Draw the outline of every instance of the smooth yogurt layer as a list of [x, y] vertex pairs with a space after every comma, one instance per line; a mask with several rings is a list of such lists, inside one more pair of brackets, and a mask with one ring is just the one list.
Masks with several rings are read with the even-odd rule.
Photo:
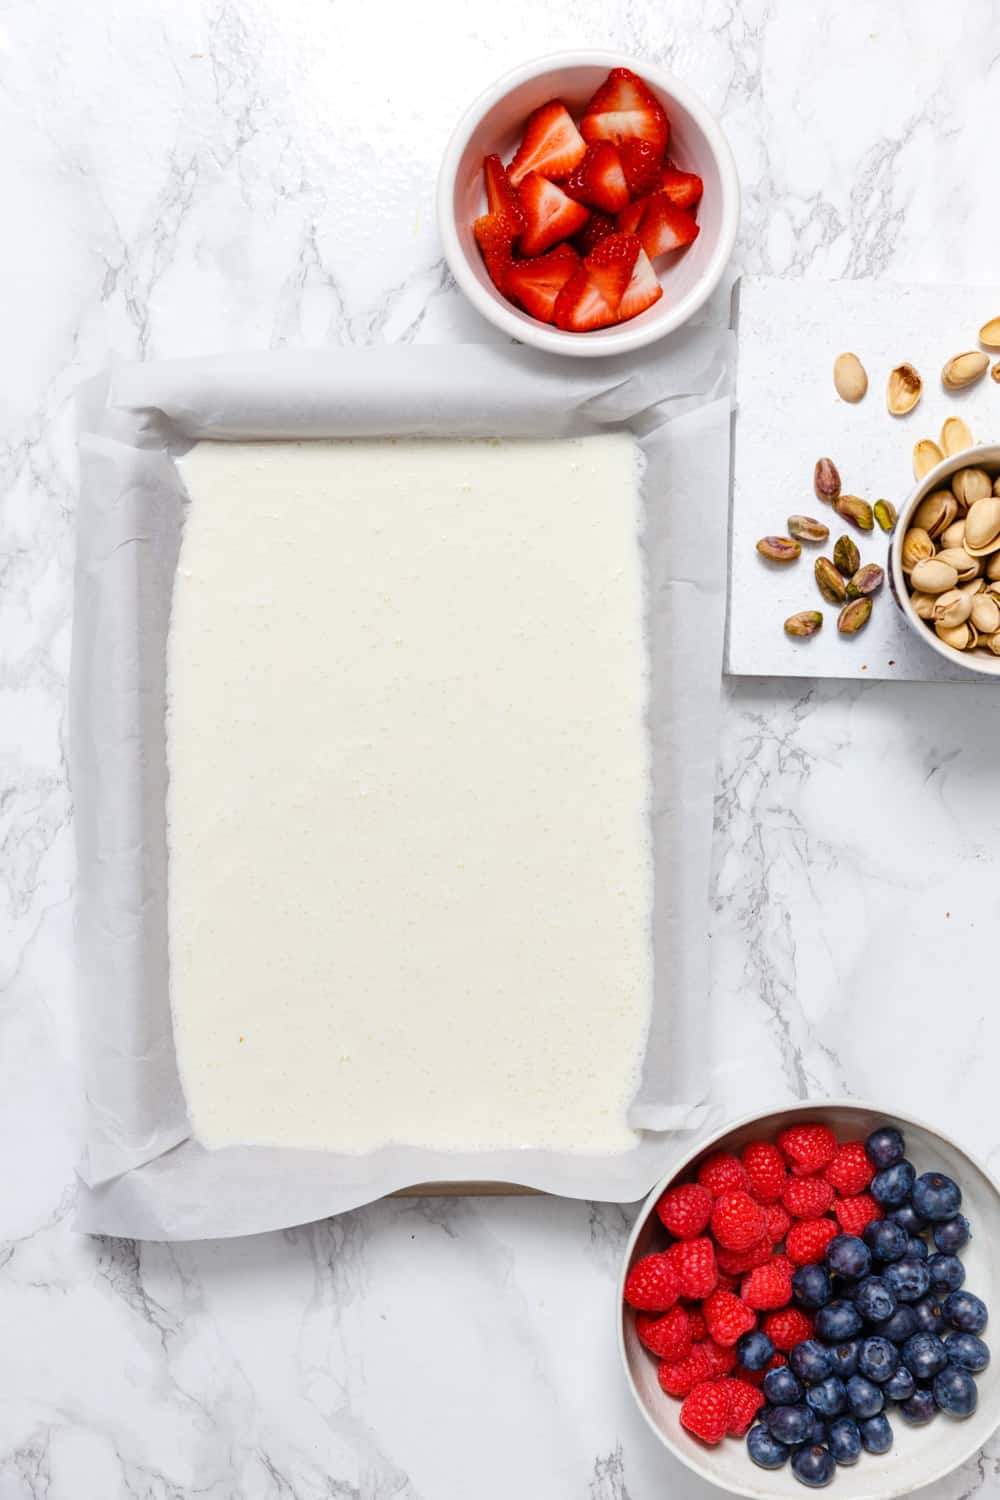
[[175, 586], [168, 658], [170, 987], [177, 1055], [195, 1137], [211, 1149], [242, 1143], [363, 1153], [389, 1141], [443, 1149], [543, 1147], [572, 1152], [616, 1152], [636, 1143], [625, 1117], [641, 1064], [652, 993], [650, 775], [637, 447], [627, 434], [554, 441], [402, 441], [200, 443], [180, 462], [191, 499]]

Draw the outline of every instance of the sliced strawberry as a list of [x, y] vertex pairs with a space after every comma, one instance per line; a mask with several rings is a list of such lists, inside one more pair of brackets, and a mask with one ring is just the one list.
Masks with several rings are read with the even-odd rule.
[[661, 154], [652, 142], [636, 137], [623, 141], [618, 149], [630, 194], [634, 198], [645, 196], [656, 189], [664, 172]]
[[584, 228], [575, 238], [574, 242], [581, 255], [587, 255], [607, 236], [616, 232], [616, 223], [614, 217], [594, 211]]
[[651, 259], [668, 252], [682, 248], [693, 241], [700, 232], [700, 227], [691, 214], [674, 206], [664, 194], [656, 194], [645, 201], [646, 205], [637, 233], [643, 248]]
[[519, 250], [529, 256], [541, 253], [560, 240], [568, 238], [579, 231], [589, 219], [589, 210], [582, 204], [569, 197], [560, 187], [539, 174], [531, 172], [524, 178], [519, 191], [519, 201], [527, 223], [519, 239]]
[[630, 234], [636, 234], [644, 216], [648, 199], [640, 199], [621, 210], [616, 217], [616, 228], [619, 233]]
[[703, 192], [703, 180], [696, 174], [677, 170], [670, 165], [663, 169], [655, 186], [655, 191], [666, 195], [675, 206], [681, 208], [690, 208], [701, 199]]
[[528, 118], [521, 143], [508, 169], [508, 177], [512, 186], [517, 188], [528, 173], [534, 171], [556, 180], [568, 177], [584, 156], [586, 144], [563, 103], [556, 98], [535, 110]]
[[631, 277], [619, 307], [619, 320], [623, 322], [638, 315], [656, 302], [662, 295], [662, 289], [655, 272], [645, 252], [640, 249]]
[[489, 213], [477, 219], [472, 227], [490, 278], [500, 291], [505, 291], [506, 276], [512, 263], [512, 247], [513, 239], [511, 227], [505, 218]]
[[646, 139], [662, 157], [669, 134], [669, 123], [663, 109], [642, 79], [625, 67], [612, 70], [586, 107], [580, 128], [581, 134], [586, 141], [608, 140], [618, 144], [630, 138]]
[[585, 155], [566, 183], [566, 191], [576, 199], [608, 213], [615, 213], [629, 202], [629, 190], [619, 153], [611, 143], [602, 141], [588, 147]]
[[497, 155], [492, 155], [485, 158], [483, 165], [488, 208], [489, 213], [505, 219], [510, 224], [514, 237], [525, 228], [525, 215], [519, 203], [517, 193], [510, 183], [501, 158]]
[[580, 257], [572, 247], [566, 244], [560, 244], [546, 254], [530, 259], [515, 261], [507, 272], [506, 289], [509, 296], [520, 304], [525, 311], [541, 321], [552, 323], [554, 316], [554, 308], [559, 293], [581, 264]]
[[559, 328], [569, 331], [582, 332], [606, 326], [617, 321], [622, 298], [629, 284], [640, 248], [638, 240], [633, 237], [616, 234], [605, 238], [588, 257], [560, 292], [555, 304], [555, 322]]

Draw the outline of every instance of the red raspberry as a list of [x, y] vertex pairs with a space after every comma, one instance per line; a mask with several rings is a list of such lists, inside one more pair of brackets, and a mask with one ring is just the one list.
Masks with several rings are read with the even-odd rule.
[[688, 1354], [692, 1346], [691, 1319], [683, 1307], [676, 1306], [663, 1315], [639, 1313], [636, 1319], [637, 1334], [643, 1346], [660, 1359], [670, 1361], [680, 1360]]
[[657, 1204], [657, 1212], [664, 1226], [678, 1239], [690, 1239], [702, 1234], [710, 1219], [712, 1207], [712, 1197], [707, 1189], [696, 1183], [685, 1183], [667, 1190]]
[[884, 1210], [867, 1192], [858, 1195], [836, 1199], [832, 1207], [843, 1232], [860, 1236], [868, 1223], [884, 1217]]
[[766, 1234], [766, 1217], [762, 1208], [743, 1190], [734, 1190], [717, 1197], [713, 1206], [711, 1218], [712, 1233], [720, 1246], [737, 1251], [746, 1250]]
[[846, 1196], [861, 1194], [870, 1185], [875, 1169], [868, 1159], [863, 1142], [850, 1142], [838, 1146], [833, 1158], [824, 1170], [823, 1175], [839, 1194]]
[[645, 1311], [668, 1311], [678, 1299], [682, 1291], [682, 1280], [676, 1268], [671, 1261], [669, 1252], [648, 1254], [633, 1266], [626, 1279], [624, 1291], [625, 1300], [633, 1307]]
[[793, 1275], [796, 1269], [796, 1265], [787, 1254], [782, 1253], [774, 1256], [773, 1263], [780, 1266], [784, 1266], [787, 1269], [789, 1276]]
[[717, 1288], [734, 1293], [738, 1292], [740, 1277], [738, 1274], [725, 1272], [720, 1269], [718, 1275]]
[[741, 1275], [757, 1266], [765, 1264], [772, 1256], [772, 1245], [765, 1235], [743, 1252], [721, 1248], [716, 1251], [717, 1262], [721, 1273]]
[[745, 1435], [759, 1410], [765, 1403], [765, 1398], [762, 1392], [746, 1381], [737, 1377], [726, 1380], [729, 1402], [729, 1422], [726, 1433], [731, 1436], [741, 1437]]
[[678, 1361], [662, 1361], [658, 1368], [658, 1380], [661, 1387], [667, 1394], [676, 1397], [685, 1397], [695, 1384], [710, 1378], [713, 1366], [711, 1358], [704, 1345], [695, 1344], [688, 1355]]
[[754, 1269], [744, 1278], [740, 1294], [743, 1301], [750, 1307], [758, 1311], [782, 1308], [791, 1301], [792, 1293], [791, 1273], [784, 1257]]
[[786, 1238], [786, 1251], [791, 1260], [798, 1265], [817, 1264], [824, 1260], [827, 1245], [838, 1232], [838, 1227], [830, 1218], [804, 1219], [793, 1226]]
[[785, 1162], [781, 1152], [772, 1142], [749, 1142], [742, 1154], [742, 1163], [747, 1175], [751, 1195], [762, 1204], [775, 1203], [781, 1196], [787, 1175]]
[[729, 1425], [730, 1413], [729, 1395], [726, 1387], [728, 1382], [719, 1380], [701, 1382], [694, 1386], [683, 1402], [680, 1411], [681, 1425], [707, 1445], [715, 1445], [725, 1437]]
[[773, 1245], [781, 1242], [785, 1237], [792, 1223], [791, 1217], [780, 1204], [773, 1204], [768, 1206], [766, 1210], [767, 1226], [767, 1237]]
[[737, 1363], [737, 1356], [734, 1348], [721, 1346], [712, 1339], [707, 1339], [700, 1347], [704, 1349], [708, 1357], [708, 1365], [711, 1378], [721, 1377], [734, 1369]]
[[830, 1209], [834, 1198], [834, 1189], [823, 1177], [797, 1178], [793, 1177], [788, 1181], [783, 1196], [783, 1206], [796, 1219], [818, 1219]]
[[761, 1386], [768, 1370], [775, 1368], [779, 1365], [787, 1363], [786, 1356], [782, 1354], [776, 1353], [769, 1362], [765, 1369], [757, 1371], [750, 1371], [738, 1366], [737, 1374], [739, 1378], [755, 1386]]
[[709, 1238], [701, 1237], [693, 1240], [677, 1241], [665, 1254], [680, 1280], [681, 1294], [684, 1298], [696, 1299], [706, 1297], [716, 1287], [718, 1276], [714, 1246]]
[[710, 1336], [716, 1343], [725, 1347], [732, 1347], [742, 1335], [756, 1326], [757, 1319], [753, 1311], [734, 1293], [718, 1288], [704, 1303], [703, 1309]]
[[708, 1330], [700, 1305], [687, 1305], [686, 1310], [690, 1324], [692, 1341], [696, 1343], [707, 1338]]
[[836, 1141], [832, 1131], [827, 1126], [819, 1124], [804, 1124], [791, 1127], [779, 1134], [778, 1143], [790, 1165], [792, 1173], [797, 1176], [806, 1176], [822, 1170], [833, 1158], [836, 1148]]
[[763, 1329], [768, 1335], [777, 1350], [787, 1352], [800, 1342], [811, 1337], [813, 1332], [813, 1321], [797, 1308], [786, 1307], [782, 1310], [770, 1313], [764, 1320]]
[[699, 1183], [707, 1189], [714, 1198], [724, 1193], [739, 1189], [746, 1190], [748, 1183], [747, 1174], [737, 1157], [731, 1153], [717, 1152], [705, 1159], [698, 1171], [697, 1178]]

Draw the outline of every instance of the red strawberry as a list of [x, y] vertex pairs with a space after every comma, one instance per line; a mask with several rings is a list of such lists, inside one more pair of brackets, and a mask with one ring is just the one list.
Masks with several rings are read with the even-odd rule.
[[717, 1263], [721, 1272], [732, 1275], [740, 1276], [771, 1259], [772, 1255], [772, 1245], [766, 1235], [745, 1250], [735, 1251], [721, 1247], [716, 1250]]
[[664, 172], [661, 154], [652, 142], [638, 138], [629, 138], [620, 143], [619, 152], [629, 192], [634, 199], [652, 193], [658, 185]]
[[662, 297], [663, 291], [656, 274], [645, 252], [640, 249], [629, 283], [625, 290], [619, 309], [619, 321], [623, 322], [637, 316], [654, 304]]
[[581, 160], [586, 150], [586, 144], [563, 103], [555, 98], [536, 109], [528, 118], [521, 143], [508, 169], [508, 179], [516, 189], [529, 172], [538, 172], [554, 180], [566, 179]]
[[531, 256], [539, 254], [557, 242], [578, 232], [586, 222], [590, 214], [585, 207], [571, 198], [558, 186], [537, 173], [532, 172], [525, 175], [519, 191], [519, 201], [525, 220], [525, 227], [520, 236], [519, 248], [523, 254]]
[[677, 1361], [663, 1361], [658, 1368], [658, 1380], [661, 1387], [667, 1394], [677, 1397], [683, 1397], [699, 1382], [711, 1378], [713, 1363], [705, 1345], [695, 1344], [688, 1355]]
[[[640, 199], [628, 205], [619, 212], [616, 219], [616, 225], [618, 232], [630, 234], [636, 233], [643, 218], [646, 209], [647, 199]], [[720, 1156], [726, 1153], [719, 1153]]]
[[581, 264], [579, 256], [568, 244], [560, 244], [546, 254], [532, 259], [514, 261], [507, 272], [505, 287], [507, 294], [532, 316], [544, 322], [552, 322], [555, 303], [559, 292]]
[[603, 239], [616, 232], [616, 225], [614, 217], [594, 211], [587, 223], [579, 234], [575, 238], [574, 242], [581, 255], [585, 255], [595, 248]]
[[706, 1444], [714, 1445], [722, 1441], [727, 1432], [730, 1418], [730, 1404], [726, 1380], [702, 1381], [694, 1386], [684, 1400], [680, 1409], [680, 1423], [693, 1435]]
[[700, 232], [700, 226], [688, 211], [675, 207], [665, 195], [656, 194], [644, 201], [646, 206], [637, 233], [644, 249], [651, 259], [663, 254], [683, 248], [694, 240]]
[[749, 1185], [747, 1175], [739, 1159], [731, 1153], [717, 1152], [705, 1159], [699, 1168], [697, 1175], [698, 1182], [708, 1190], [715, 1199], [723, 1193], [739, 1189], [746, 1191]]
[[741, 1336], [756, 1325], [756, 1315], [735, 1293], [720, 1288], [713, 1292], [702, 1305], [711, 1340], [724, 1347], [732, 1347]]
[[525, 226], [525, 217], [518, 200], [517, 192], [511, 185], [501, 159], [498, 155], [486, 156], [484, 163], [484, 174], [488, 208], [489, 213], [507, 220], [515, 237]]
[[784, 1239], [792, 1223], [790, 1216], [780, 1204], [771, 1204], [765, 1210], [767, 1221], [767, 1237], [774, 1245]]
[[679, 1298], [682, 1288], [681, 1278], [666, 1253], [654, 1253], [641, 1258], [630, 1270], [625, 1283], [624, 1296], [629, 1305], [642, 1311], [665, 1311], [670, 1309]]
[[859, 1236], [869, 1222], [883, 1218], [884, 1212], [881, 1206], [866, 1192], [858, 1195], [834, 1200], [833, 1210], [843, 1232]]
[[869, 1161], [862, 1142], [849, 1142], [838, 1146], [833, 1157], [824, 1170], [823, 1175], [839, 1194], [846, 1197], [863, 1193], [873, 1178], [875, 1169]]
[[555, 305], [555, 321], [559, 328], [571, 331], [585, 331], [606, 326], [617, 321], [622, 298], [629, 283], [639, 252], [639, 242], [633, 237], [616, 234], [605, 238], [587, 257], [582, 266], [560, 292]]
[[747, 1305], [757, 1311], [778, 1309], [785, 1306], [792, 1298], [792, 1280], [787, 1264], [783, 1258], [755, 1268], [743, 1279], [740, 1296]]
[[787, 1171], [784, 1159], [778, 1147], [771, 1142], [757, 1141], [747, 1144], [742, 1153], [742, 1162], [748, 1178], [748, 1192], [761, 1204], [773, 1204], [780, 1199], [787, 1177]]
[[806, 1176], [823, 1170], [832, 1159], [836, 1150], [836, 1141], [832, 1131], [825, 1125], [813, 1123], [791, 1126], [779, 1134], [778, 1143], [795, 1175]]
[[663, 1315], [639, 1313], [636, 1319], [637, 1334], [644, 1347], [659, 1358], [671, 1361], [682, 1359], [689, 1353], [692, 1346], [691, 1320], [684, 1307], [676, 1306]]
[[512, 262], [512, 230], [506, 219], [495, 214], [487, 214], [474, 221], [473, 230], [490, 278], [501, 292], [506, 290], [506, 277]]
[[602, 141], [588, 147], [585, 155], [566, 183], [567, 192], [579, 201], [611, 214], [615, 213], [629, 202], [629, 191], [620, 157], [615, 147], [608, 142]]
[[834, 1191], [830, 1184], [822, 1177], [798, 1178], [793, 1177], [788, 1180], [782, 1196], [783, 1205], [792, 1216], [799, 1219], [818, 1218], [827, 1212], [833, 1203]]
[[737, 1377], [731, 1377], [726, 1382], [729, 1405], [729, 1419], [726, 1433], [731, 1436], [743, 1437], [750, 1428], [757, 1413], [765, 1403], [765, 1398], [762, 1392], [745, 1380]]
[[691, 1329], [692, 1342], [699, 1342], [707, 1338], [707, 1326], [699, 1304], [693, 1304], [686, 1307]]
[[770, 1313], [763, 1322], [763, 1330], [771, 1339], [776, 1349], [786, 1353], [798, 1343], [812, 1336], [813, 1326], [811, 1319], [798, 1309], [786, 1307], [782, 1310]]
[[711, 1218], [712, 1232], [718, 1244], [728, 1249], [745, 1250], [765, 1235], [766, 1227], [766, 1218], [762, 1209], [745, 1191], [735, 1190], [721, 1195], [715, 1200]]
[[817, 1264], [824, 1259], [826, 1248], [830, 1241], [838, 1232], [838, 1226], [829, 1218], [802, 1219], [789, 1230], [786, 1239], [786, 1248], [788, 1256], [798, 1265]]
[[690, 1239], [702, 1234], [708, 1223], [712, 1208], [711, 1196], [706, 1189], [695, 1183], [685, 1183], [667, 1190], [657, 1204], [657, 1213], [664, 1226], [679, 1239]]
[[626, 68], [614, 68], [586, 106], [580, 129], [586, 141], [609, 140], [618, 144], [634, 136], [647, 141], [662, 155], [669, 135], [669, 124], [665, 112], [643, 80]]
[[671, 166], [665, 166], [653, 190], [665, 194], [675, 206], [682, 208], [690, 208], [701, 199], [703, 192], [703, 183], [701, 177], [695, 174], [678, 170]]
[[710, 1294], [717, 1284], [718, 1274], [714, 1247], [712, 1241], [705, 1236], [693, 1240], [676, 1242], [665, 1253], [681, 1282], [681, 1294], [686, 1298], [703, 1298]]

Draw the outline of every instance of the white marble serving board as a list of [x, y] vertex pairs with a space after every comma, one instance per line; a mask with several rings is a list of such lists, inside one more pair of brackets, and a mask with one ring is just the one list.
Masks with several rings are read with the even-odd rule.
[[[997, 680], [950, 666], [911, 634], [885, 583], [866, 629], [853, 638], [836, 632], [837, 609], [821, 599], [813, 577], [813, 558], [829, 552], [837, 535], [847, 532], [857, 541], [863, 560], [885, 565], [889, 540], [882, 532], [860, 533], [814, 496], [812, 478], [816, 458], [829, 455], [838, 466], [844, 491], [867, 499], [888, 498], [900, 509], [913, 487], [912, 448], [921, 437], [939, 438], [942, 422], [950, 413], [963, 416], [979, 444], [1000, 438], [1000, 386], [987, 377], [965, 392], [947, 392], [940, 383], [940, 369], [951, 355], [976, 347], [979, 326], [1000, 312], [1000, 290], [980, 287], [896, 286], [859, 281], [815, 282], [744, 276], [735, 291], [733, 320], [739, 336], [738, 400], [734, 446], [726, 671], [739, 675], [875, 678], [981, 683]], [[789, 514], [810, 514], [831, 527], [830, 542], [819, 547], [803, 544], [803, 556], [791, 566], [769, 563], [754, 550], [760, 536], [785, 533]], [[889, 370], [907, 360], [924, 376], [923, 396], [914, 411], [901, 419], [889, 416], [884, 395]], [[855, 406], [840, 400], [833, 386], [832, 367], [837, 353], [855, 351], [869, 373], [869, 393]], [[802, 609], [821, 609], [825, 623], [817, 636], [801, 641], [784, 635], [783, 621]]]

